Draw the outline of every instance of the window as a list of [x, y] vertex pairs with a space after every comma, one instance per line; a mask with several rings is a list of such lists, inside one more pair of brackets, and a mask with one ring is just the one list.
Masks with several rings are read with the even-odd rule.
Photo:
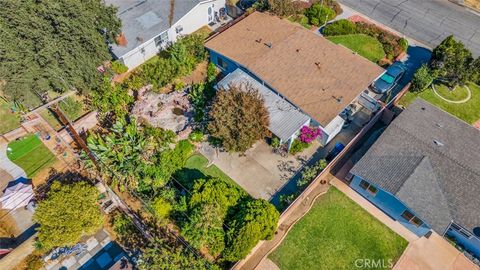
[[465, 229], [454, 223], [451, 223], [451, 224], [450, 228], [456, 231], [467, 238], [469, 238], [473, 235], [470, 232]]
[[361, 181], [359, 185], [360, 187], [361, 188], [365, 190], [371, 194], [375, 196], [378, 191], [378, 189], [366, 181], [362, 180]]
[[410, 223], [416, 226], [417, 227], [421, 227], [419, 226], [423, 225], [423, 221], [414, 215], [414, 214], [407, 210], [405, 210], [401, 215], [402, 217]]
[[368, 188], [369, 184], [369, 183], [363, 180], [362, 179], [359, 186], [363, 189], [366, 190]]
[[155, 43], [157, 47], [161, 47], [165, 45], [168, 41], [168, 33], [169, 32], [165, 31], [154, 39]]
[[412, 213], [407, 210], [405, 210], [401, 215], [402, 217], [408, 221], [409, 221], [415, 216]]
[[222, 69], [226, 70], [228, 66], [229, 65], [225, 62], [223, 60], [221, 57], [217, 57], [217, 63]]

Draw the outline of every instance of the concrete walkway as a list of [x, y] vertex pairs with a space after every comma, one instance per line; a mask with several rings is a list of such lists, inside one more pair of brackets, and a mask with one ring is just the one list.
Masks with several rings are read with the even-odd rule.
[[423, 237], [409, 244], [399, 260], [392, 270], [471, 270], [478, 270], [480, 268], [472, 262], [461, 253], [441, 236], [434, 232], [428, 239]]
[[7, 154], [7, 144], [1, 144], [0, 147], [0, 169], [4, 170], [5, 171], [13, 177], [13, 179], [18, 179], [16, 178], [22, 177], [26, 178], [27, 177], [25, 171], [20, 167], [8, 159]]

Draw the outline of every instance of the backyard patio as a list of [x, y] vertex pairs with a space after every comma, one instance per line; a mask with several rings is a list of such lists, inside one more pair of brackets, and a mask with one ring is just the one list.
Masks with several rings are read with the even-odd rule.
[[288, 182], [306, 161], [312, 157], [321, 147], [318, 141], [313, 142], [311, 146], [298, 155], [288, 155], [286, 158], [274, 153], [272, 147], [263, 141], [260, 141], [243, 155], [237, 153], [233, 154], [215, 149], [209, 144], [203, 143], [199, 151], [209, 160], [210, 164], [214, 164], [252, 196], [256, 198], [262, 198], [268, 200]]

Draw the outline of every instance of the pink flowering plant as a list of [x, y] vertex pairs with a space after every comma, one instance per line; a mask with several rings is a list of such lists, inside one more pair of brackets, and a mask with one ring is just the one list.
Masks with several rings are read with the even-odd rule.
[[307, 126], [303, 126], [300, 131], [300, 135], [299, 137], [300, 141], [304, 142], [305, 143], [310, 143], [314, 140], [319, 136], [320, 136], [320, 129]]

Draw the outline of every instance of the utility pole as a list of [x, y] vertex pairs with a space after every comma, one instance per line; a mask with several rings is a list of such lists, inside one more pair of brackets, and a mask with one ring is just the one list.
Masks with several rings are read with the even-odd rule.
[[84, 141], [80, 136], [75, 129], [73, 125], [63, 113], [59, 108], [57, 104], [54, 104], [49, 107], [55, 112], [55, 113], [59, 118], [63, 125], [65, 125], [68, 129], [72, 135], [74, 140], [87, 154], [90, 159], [94, 164], [99, 171], [100, 169], [99, 165], [95, 157]]

